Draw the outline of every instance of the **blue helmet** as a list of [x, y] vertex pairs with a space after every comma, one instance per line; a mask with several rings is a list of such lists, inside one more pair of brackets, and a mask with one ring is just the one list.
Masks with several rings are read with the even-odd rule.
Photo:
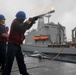
[[7, 26], [5, 27], [8, 32], [9, 28], [9, 27]]
[[17, 11], [16, 18], [21, 19], [26, 19], [26, 15], [23, 11], [19, 11], [18, 13]]
[[4, 15], [0, 14], [0, 19], [4, 19], [5, 21], [5, 19]]

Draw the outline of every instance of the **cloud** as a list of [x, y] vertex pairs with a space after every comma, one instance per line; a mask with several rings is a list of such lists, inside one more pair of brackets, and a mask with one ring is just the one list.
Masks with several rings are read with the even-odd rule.
[[56, 11], [52, 16], [51, 20], [55, 22], [55, 23], [60, 22], [62, 25], [66, 27], [66, 31], [67, 39], [70, 40], [71, 40], [71, 34], [72, 36], [71, 32], [72, 34], [71, 30], [75, 27], [76, 27], [76, 1], [74, 0], [54, 0], [53, 4], [55, 8], [55, 12]]
[[66, 27], [66, 32], [67, 36], [70, 36], [66, 38], [71, 40], [72, 39], [71, 34], [72, 36], [72, 29], [76, 27], [76, 15], [75, 14], [76, 10], [73, 10], [73, 11], [65, 13], [64, 14], [62, 17], [61, 21], [60, 21], [62, 24], [63, 25]]

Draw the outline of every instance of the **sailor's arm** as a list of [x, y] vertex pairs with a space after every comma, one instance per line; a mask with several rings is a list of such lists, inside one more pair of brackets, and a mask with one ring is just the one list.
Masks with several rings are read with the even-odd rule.
[[5, 33], [4, 28], [3, 26], [0, 26], [0, 35], [1, 37], [8, 38], [9, 37], [8, 33]]
[[16, 21], [13, 25], [13, 30], [16, 32], [23, 33], [24, 34], [26, 30], [30, 29], [35, 22], [36, 21], [32, 21], [31, 18], [29, 19], [25, 22], [21, 24], [17, 22]]
[[5, 38], [8, 38], [9, 36], [7, 33], [3, 33], [1, 36]]
[[24, 34], [26, 30], [30, 29], [35, 22], [36, 21], [31, 21], [31, 18], [29, 19], [24, 23], [21, 25], [21, 32]]

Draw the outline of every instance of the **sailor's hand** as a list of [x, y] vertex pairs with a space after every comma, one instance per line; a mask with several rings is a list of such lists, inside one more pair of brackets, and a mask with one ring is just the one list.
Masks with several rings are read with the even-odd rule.
[[30, 18], [27, 20], [26, 19], [26, 23], [30, 24], [32, 21]]
[[29, 24], [32, 23], [32, 24], [37, 23], [35, 21], [39, 18], [37, 17], [32, 17], [34, 18], [30, 18], [25, 22]]
[[29, 22], [30, 20], [32, 24], [36, 23], [34, 19], [35, 18], [29, 18]]

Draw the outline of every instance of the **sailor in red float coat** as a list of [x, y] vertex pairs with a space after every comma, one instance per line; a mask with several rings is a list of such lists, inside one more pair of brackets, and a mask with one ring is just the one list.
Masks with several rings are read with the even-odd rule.
[[0, 71], [2, 71], [3, 70], [6, 63], [6, 44], [8, 36], [8, 34], [5, 27], [5, 19], [4, 15], [0, 14], [0, 62], [2, 65]]
[[29, 27], [30, 29], [33, 24], [35, 22], [29, 19], [25, 22], [23, 21], [26, 19], [26, 15], [23, 11], [19, 11], [16, 15], [16, 19], [14, 19], [11, 25], [9, 36], [8, 47], [7, 55], [7, 59], [8, 59], [5, 67], [2, 73], [2, 75], [10, 75], [12, 67], [13, 62], [15, 57], [16, 57], [19, 69], [20, 74], [25, 75], [29, 75], [29, 73], [27, 71], [26, 66], [24, 62], [24, 58], [21, 50], [21, 46], [20, 46], [22, 43], [24, 39], [24, 34], [26, 31], [27, 29], [28, 31]]

